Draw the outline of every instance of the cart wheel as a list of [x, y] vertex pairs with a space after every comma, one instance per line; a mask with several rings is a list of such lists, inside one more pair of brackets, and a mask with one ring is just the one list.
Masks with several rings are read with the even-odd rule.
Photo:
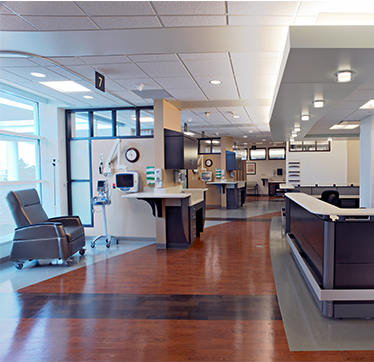
[[86, 249], [83, 248], [79, 250], [79, 254], [82, 255], [84, 255], [86, 250]]
[[95, 248], [95, 243], [93, 242], [91, 242], [90, 246], [91, 244], [91, 248]]
[[20, 270], [22, 269], [24, 264], [23, 262], [17, 262], [19, 261], [15, 262], [14, 261], [15, 268], [19, 270]]
[[72, 260], [70, 259], [65, 259], [67, 260], [63, 260], [63, 265], [67, 267], [71, 265], [72, 264]]

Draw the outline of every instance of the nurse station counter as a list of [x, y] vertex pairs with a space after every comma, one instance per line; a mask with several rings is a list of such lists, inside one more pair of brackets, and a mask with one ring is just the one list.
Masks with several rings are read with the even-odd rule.
[[336, 207], [313, 196], [302, 193], [286, 193], [286, 221], [285, 225], [286, 237], [291, 249], [292, 254], [309, 288], [323, 315], [333, 318], [374, 318], [374, 209], [342, 208]]

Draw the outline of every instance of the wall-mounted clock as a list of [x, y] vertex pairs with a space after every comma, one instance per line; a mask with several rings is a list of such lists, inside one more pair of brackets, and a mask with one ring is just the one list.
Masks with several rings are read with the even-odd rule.
[[206, 159], [205, 162], [205, 166], [207, 167], [211, 167], [213, 165], [213, 161], [210, 159]]
[[138, 150], [136, 148], [132, 147], [131, 147], [127, 149], [125, 153], [125, 158], [126, 156], [127, 161], [132, 162], [136, 162], [139, 158], [140, 154]]

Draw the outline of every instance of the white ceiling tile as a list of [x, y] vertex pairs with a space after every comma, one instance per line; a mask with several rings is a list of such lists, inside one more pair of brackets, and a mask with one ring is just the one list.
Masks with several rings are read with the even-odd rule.
[[[32, 82], [51, 81], [61, 81], [68, 80], [67, 78], [62, 76], [59, 74], [54, 72], [49, 68], [48, 68], [37, 66], [33, 67], [21, 67], [23, 68], [17, 67], [12, 68], [10, 67], [6, 68], [8, 71], [16, 75], [20, 76], [29, 80]], [[38, 78], [31, 75], [31, 73], [41, 73], [45, 75], [47, 76], [43, 78]]]
[[0, 14], [13, 14], [11, 11], [4, 6], [0, 4]]
[[297, 9], [298, 5], [298, 1], [227, 1], [228, 10], [228, 14], [245, 15], [276, 15], [281, 16], [294, 15]]
[[369, 10], [373, 2], [361, 1], [339, 1], [338, 3], [334, 1], [302, 1], [299, 8], [297, 15], [309, 16], [312, 15], [317, 15], [324, 12], [337, 12], [337, 8], [339, 13], [360, 13], [365, 12]]
[[125, 91], [126, 89], [122, 86], [116, 82], [107, 77], [105, 79], [105, 89], [109, 90], [113, 92], [121, 91]]
[[238, 137], [242, 137], [244, 134], [240, 129], [232, 127], [232, 128], [219, 127], [219, 131], [224, 132], [222, 133], [228, 134], [232, 136]]
[[3, 31], [31, 31], [36, 30], [36, 29], [22, 19], [15, 15], [9, 15], [1, 14], [0, 17], [0, 30]]
[[[193, 110], [193, 113], [201, 118], [207, 122], [211, 124], [217, 124], [226, 125], [231, 123], [220, 113], [214, 108], [212, 109], [207, 108], [206, 110], [200, 111]], [[205, 113], [209, 111], [209, 118], [206, 118]]]
[[228, 57], [228, 53], [224, 52], [219, 52], [221, 53], [179, 53], [180, 58], [183, 60], [206, 60], [223, 59], [227, 59]]
[[180, 90], [187, 89], [192, 89], [197, 87], [196, 84], [191, 77], [173, 77], [157, 78], [153, 78], [155, 82], [156, 82], [162, 87], [167, 90], [182, 89]]
[[77, 7], [73, 1], [5, 1], [1, 2], [16, 13], [22, 15], [44, 15], [48, 16], [52, 15], [67, 16], [75, 15], [76, 16], [83, 15], [82, 11]]
[[[0, 66], [5, 68], [8, 67], [31, 67], [36, 66], [36, 63], [31, 60], [30, 58], [16, 57], [0, 57]], [[34, 59], [36, 58], [31, 58]]]
[[269, 123], [269, 119], [270, 115], [269, 116], [270, 111], [270, 107], [262, 106], [255, 106], [251, 107], [247, 106], [248, 107], [245, 107], [253, 123], [257, 124], [264, 123]]
[[185, 26], [183, 27], [204, 26], [226, 26], [226, 17], [222, 15], [218, 15], [210, 16], [204, 15], [202, 16], [161, 16], [160, 18], [162, 22], [165, 27], [178, 27]]
[[128, 79], [147, 78], [147, 75], [133, 63], [126, 63], [122, 64], [114, 64], [98, 65], [94, 66], [96, 70], [103, 74], [103, 75], [107, 75], [114, 80], [121, 79]]
[[[232, 99], [238, 99], [238, 96], [235, 83], [233, 76], [217, 76], [213, 75], [210, 77], [205, 77], [199, 76], [195, 78], [200, 87], [207, 96], [209, 100]], [[217, 78], [223, 82], [219, 85], [213, 85], [208, 82], [212, 79], [217, 79]]]
[[[70, 66], [66, 66], [66, 69], [54, 65], [52, 66], [48, 66], [47, 69], [49, 69], [53, 71], [55, 73], [59, 74], [64, 77], [71, 80], [75, 81], [76, 80], [81, 80], [81, 76], [80, 78], [79, 76], [74, 74], [68, 70], [68, 67], [70, 67]], [[93, 80], [92, 76], [91, 76], [88, 78]]]
[[86, 56], [78, 57], [81, 61], [85, 63], [90, 65], [94, 65], [118, 63], [130, 63], [131, 61], [124, 55], [115, 55], [109, 56], [111, 55], [108, 55], [104, 56]]
[[253, 74], [262, 75], [269, 74], [273, 75], [277, 74], [279, 61], [278, 57], [270, 57], [262, 58], [258, 57], [256, 58], [247, 58], [232, 59], [233, 68], [236, 75], [248, 75]]
[[148, 1], [78, 1], [77, 3], [80, 8], [88, 15], [93, 16], [125, 16], [148, 15], [154, 15], [154, 12]]
[[116, 82], [128, 90], [138, 90], [138, 88], [141, 84], [145, 84], [143, 89], [147, 90], [154, 89], [161, 89], [161, 87], [155, 82], [150, 78], [145, 78], [141, 77], [143, 78], [127, 79], [116, 79]]
[[169, 89], [168, 91], [176, 100], [181, 101], [202, 101], [206, 100], [206, 98], [202, 92], [197, 88], [193, 89]]
[[198, 15], [221, 14], [225, 14], [225, 2], [221, 1], [163, 1], [154, 1], [153, 5], [158, 15], [175, 15], [173, 14], [182, 15]]
[[52, 30], [93, 30], [97, 28], [88, 17], [80, 16], [73, 17], [49, 16], [24, 16], [25, 19], [39, 30], [45, 31]]
[[[84, 65], [84, 62], [79, 59], [80, 58], [74, 57], [51, 57], [50, 59], [56, 62], [61, 65], [65, 66], [74, 65]], [[35, 61], [38, 62], [38, 58], [36, 58]], [[51, 65], [51, 63], [48, 64]], [[44, 59], [43, 61], [45, 62]]]
[[247, 16], [243, 15], [241, 16], [237, 15], [229, 16], [229, 22], [228, 20], [230, 26], [288, 26], [292, 24], [293, 18], [292, 16]]
[[179, 60], [176, 54], [145, 54], [141, 55], [128, 55], [128, 59], [129, 58], [134, 62], [149, 62], [168, 61], [179, 61]]
[[227, 76], [233, 73], [232, 72], [230, 62], [228, 56], [224, 59], [200, 60], [185, 60], [184, 63], [188, 69], [192, 76], [209, 76], [209, 74], [213, 74], [216, 76], [225, 75]]
[[156, 16], [135, 16], [108, 17], [96, 16], [91, 19], [102, 29], [109, 29], [146, 28], [150, 28], [154, 27], [157, 28], [162, 26]]
[[84, 77], [91, 80], [95, 80], [95, 69], [87, 65], [73, 65], [71, 66], [66, 66], [66, 69], [71, 70], [76, 73], [83, 76]]
[[230, 57], [235, 60], [246, 59], [253, 59], [253, 60], [265, 58], [278, 58], [280, 57], [282, 53], [280, 52], [260, 52], [254, 51], [252, 52], [230, 52]]
[[181, 62], [149, 62], [147, 63], [138, 63], [138, 66], [148, 75], [153, 78], [158, 77], [171, 77], [169, 76], [183, 77], [188, 76], [188, 74]]
[[265, 98], [271, 100], [274, 93], [274, 87], [259, 86], [255, 88], [249, 87], [240, 87], [239, 85], [239, 89], [240, 97], [243, 99], [263, 99]]
[[32, 83], [30, 80], [19, 76], [17, 74], [9, 72], [3, 69], [0, 69], [0, 79], [1, 79], [17, 84], [28, 83]]

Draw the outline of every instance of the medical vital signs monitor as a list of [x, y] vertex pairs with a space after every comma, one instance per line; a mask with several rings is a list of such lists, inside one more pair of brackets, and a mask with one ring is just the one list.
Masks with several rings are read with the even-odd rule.
[[134, 171], [128, 171], [128, 172], [116, 174], [115, 179], [116, 177], [116, 188], [120, 189], [121, 191], [128, 192], [138, 192], [139, 190], [139, 176], [138, 172]]

